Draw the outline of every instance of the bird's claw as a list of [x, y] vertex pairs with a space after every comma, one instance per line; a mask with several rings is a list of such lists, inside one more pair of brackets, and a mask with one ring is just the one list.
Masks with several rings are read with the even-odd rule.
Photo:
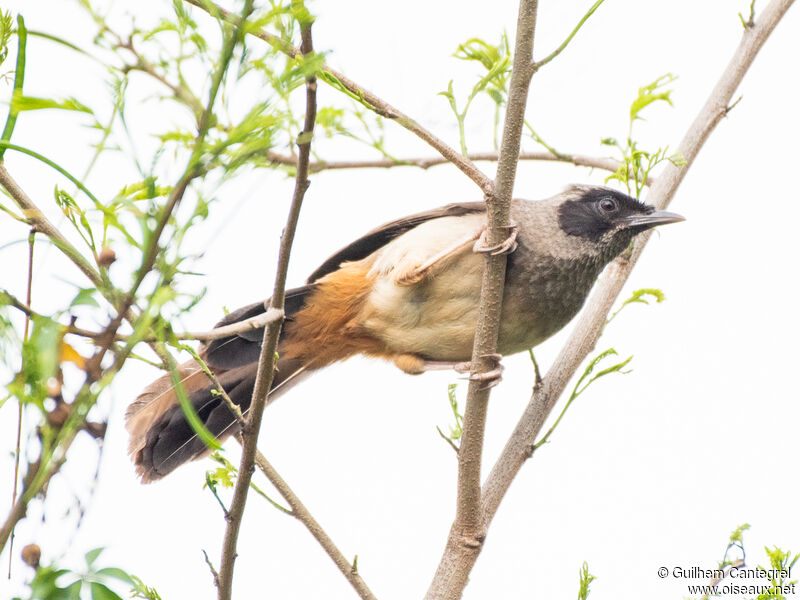
[[454, 366], [454, 370], [459, 373], [470, 373], [465, 379], [472, 381], [486, 382], [486, 388], [491, 388], [500, 383], [504, 369], [501, 363], [502, 355], [495, 353], [481, 356], [492, 364], [490, 369], [486, 371], [478, 373], [471, 373], [472, 367], [472, 362], [466, 362], [458, 363]]
[[518, 232], [518, 227], [513, 223], [509, 226], [504, 228], [509, 231], [507, 238], [497, 245], [488, 247], [486, 237], [487, 231], [484, 229], [479, 238], [475, 243], [472, 250], [477, 253], [487, 253], [493, 256], [504, 254], [509, 254], [515, 251], [518, 246], [517, 240]]

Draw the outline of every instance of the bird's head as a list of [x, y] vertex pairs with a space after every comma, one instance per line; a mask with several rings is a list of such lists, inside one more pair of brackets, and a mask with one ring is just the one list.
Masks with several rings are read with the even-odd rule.
[[681, 215], [657, 209], [621, 192], [606, 187], [594, 186], [573, 186], [567, 192], [566, 197], [558, 207], [558, 223], [563, 232], [570, 236], [577, 236], [594, 245], [610, 259], [624, 250], [636, 235], [656, 226], [686, 220]]

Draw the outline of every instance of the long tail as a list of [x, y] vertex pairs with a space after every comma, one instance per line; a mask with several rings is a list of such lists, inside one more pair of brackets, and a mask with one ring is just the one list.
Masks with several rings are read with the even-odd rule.
[[[143, 483], [148, 483], [160, 479], [182, 464], [206, 455], [209, 450], [189, 424], [180, 405], [169, 373], [150, 384], [129, 407], [126, 413], [126, 427], [130, 435], [129, 451]], [[203, 358], [231, 399], [245, 414], [249, 407], [254, 386], [263, 333], [263, 328], [246, 331], [237, 335], [212, 341], [200, 351]], [[213, 384], [193, 359], [179, 366], [178, 373], [185, 391], [195, 411], [212, 434], [222, 440], [237, 431], [236, 419], [228, 406], [212, 391]], [[271, 389], [271, 400], [285, 392], [309, 371], [300, 359], [294, 358], [279, 358]], [[286, 292], [286, 313], [288, 319], [303, 307], [314, 286], [306, 286]], [[257, 303], [238, 310], [226, 316], [216, 327], [227, 325], [245, 320], [263, 312], [263, 303]]]

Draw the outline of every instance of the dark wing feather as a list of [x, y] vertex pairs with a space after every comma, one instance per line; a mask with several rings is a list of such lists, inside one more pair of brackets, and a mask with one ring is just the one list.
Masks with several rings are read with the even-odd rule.
[[486, 212], [486, 206], [484, 202], [472, 202], [468, 203], [457, 203], [402, 218], [385, 224], [371, 231], [338, 251], [329, 258], [308, 277], [307, 283], [313, 283], [322, 277], [338, 269], [343, 262], [356, 261], [363, 259], [404, 233], [429, 220], [445, 217], [482, 213]]
[[[232, 336], [210, 341], [204, 348], [203, 357], [210, 368], [221, 370], [228, 370], [258, 361], [264, 332], [264, 327], [248, 330]], [[286, 291], [285, 304], [285, 313], [288, 320], [304, 306], [307, 297], [314, 288], [310, 285]], [[263, 301], [240, 308], [228, 314], [216, 324], [215, 328], [240, 322], [265, 312]]]

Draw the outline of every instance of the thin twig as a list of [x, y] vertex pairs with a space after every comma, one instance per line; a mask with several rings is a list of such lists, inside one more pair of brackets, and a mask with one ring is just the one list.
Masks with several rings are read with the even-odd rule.
[[[436, 150], [449, 162], [454, 164], [481, 188], [485, 195], [493, 191], [493, 182], [470, 160], [451, 147], [417, 122], [373, 93], [360, 86], [341, 73], [327, 66], [323, 66], [320, 71], [320, 79], [337, 89], [344, 90], [366, 107], [382, 117], [392, 120], [413, 133]], [[268, 43], [273, 47], [291, 57], [296, 58], [304, 54], [301, 50], [262, 29], [247, 32]], [[239, 17], [205, 0], [183, 0], [208, 12], [210, 7], [220, 16], [230, 22], [237, 24]]]
[[362, 600], [375, 600], [375, 597], [357, 571], [354, 564], [350, 563], [323, 529], [310, 513], [290, 487], [263, 455], [260, 451], [256, 450], [255, 463], [262, 472], [291, 507], [291, 514], [304, 525], [332, 560], [340, 571], [351, 584]]
[[[16, 500], [18, 491], [19, 473], [21, 454], [21, 443], [23, 412], [23, 402], [18, 398], [18, 414], [16, 434], [13, 489], [11, 498], [12, 504]], [[28, 241], [29, 250], [28, 255], [28, 263], [26, 293], [26, 303], [29, 307], [32, 302], [32, 289], [34, 250], [36, 230], [32, 229], [29, 234]], [[15, 536], [15, 528], [13, 528], [10, 535], [9, 546], [8, 578], [11, 579], [12, 569], [12, 564], [13, 548]], [[23, 336], [23, 342], [27, 343], [31, 319], [31, 314], [27, 313], [25, 318]]]
[[[274, 375], [275, 358], [282, 320], [278, 320], [265, 327], [255, 383], [250, 408], [242, 434], [242, 456], [229, 512], [223, 544], [218, 591], [218, 600], [231, 600], [233, 574], [238, 536], [255, 462], [256, 447], [262, 416]], [[304, 127], [297, 140], [299, 152], [295, 188], [287, 222], [281, 240], [276, 277], [272, 296], [265, 308], [275, 308], [283, 312], [284, 306], [286, 277], [293, 240], [304, 196], [309, 184], [308, 180], [310, 149], [316, 117], [316, 78], [312, 75], [306, 79], [306, 109]], [[301, 24], [303, 54], [311, 54], [313, 50], [310, 22]]]
[[[265, 312], [245, 320], [228, 325], [215, 328], [209, 331], [176, 333], [174, 337], [179, 340], [186, 340], [209, 341], [237, 335], [246, 332], [260, 329], [267, 325], [282, 320], [284, 315], [281, 310], [270, 308]], [[33, 310], [25, 303], [21, 301], [4, 289], [0, 288], [0, 297], [7, 305], [17, 309], [30, 317], [39, 317], [44, 316]], [[65, 326], [65, 333], [76, 335], [94, 340], [106, 338], [109, 334], [105, 331], [92, 331], [71, 324]], [[140, 341], [155, 342], [162, 340], [157, 336], [151, 335], [136, 338]], [[117, 333], [113, 336], [115, 341], [126, 341], [130, 339], [130, 335]]]
[[[322, 160], [311, 162], [308, 169], [312, 173], [328, 170], [335, 170], [369, 168], [417, 167], [425, 170], [432, 167], [453, 163], [443, 157], [417, 157], [413, 158], [341, 161], [326, 161]], [[622, 163], [612, 158], [596, 157], [586, 155], [562, 153], [554, 154], [550, 152], [520, 152], [519, 161], [539, 161], [560, 162], [592, 168], [597, 168], [612, 172], [616, 172]], [[291, 166], [296, 166], [297, 158], [271, 151], [267, 155], [268, 160], [276, 164]], [[466, 156], [474, 162], [494, 162], [498, 160], [499, 152], [483, 152], [481, 153], [471, 153]], [[652, 179], [647, 183], [652, 184]]]
[[175, 335], [177, 338], [183, 340], [192, 340], [209, 341], [240, 334], [244, 332], [256, 330], [266, 326], [283, 320], [284, 314], [282, 310], [274, 308], [269, 308], [263, 313], [251, 318], [232, 324], [215, 328], [209, 331], [203, 332], [188, 332]]
[[449, 444], [454, 451], [457, 457], [459, 452], [459, 448], [450, 437], [445, 435], [437, 425], [436, 429], [442, 439]]
[[557, 57], [568, 45], [584, 24], [604, 1], [605, 0], [597, 0], [593, 6], [587, 11], [564, 41], [551, 53], [542, 60], [534, 62], [532, 70], [537, 71], [543, 66], [547, 64]]
[[204, 106], [194, 94], [185, 86], [177, 85], [171, 82], [151, 63], [143, 56], [138, 51], [134, 46], [132, 39], [124, 40], [116, 33], [107, 27], [104, 29], [117, 39], [117, 47], [127, 50], [132, 53], [136, 60], [135, 64], [129, 64], [121, 69], [125, 73], [132, 71], [139, 71], [152, 77], [171, 90], [174, 96], [179, 100], [190, 107], [199, 120], [204, 110]]
[[14, 498], [11, 509], [8, 514], [4, 523], [0, 528], [0, 551], [2, 551], [11, 534], [14, 530], [16, 525], [26, 514], [28, 501], [26, 498], [26, 492], [29, 488], [31, 482], [40, 469], [41, 463], [29, 463], [23, 483], [22, 490], [19, 496]]
[[213, 384], [215, 390], [232, 413], [241, 431], [246, 427], [246, 420], [239, 405], [234, 403], [214, 372], [208, 367], [206, 363], [196, 351], [188, 347], [184, 346], [183, 348], [191, 353], [193, 357], [205, 374]]
[[204, 557], [205, 561], [211, 572], [215, 586], [218, 587], [219, 585], [219, 575], [212, 563], [206, 551], [202, 550]]

